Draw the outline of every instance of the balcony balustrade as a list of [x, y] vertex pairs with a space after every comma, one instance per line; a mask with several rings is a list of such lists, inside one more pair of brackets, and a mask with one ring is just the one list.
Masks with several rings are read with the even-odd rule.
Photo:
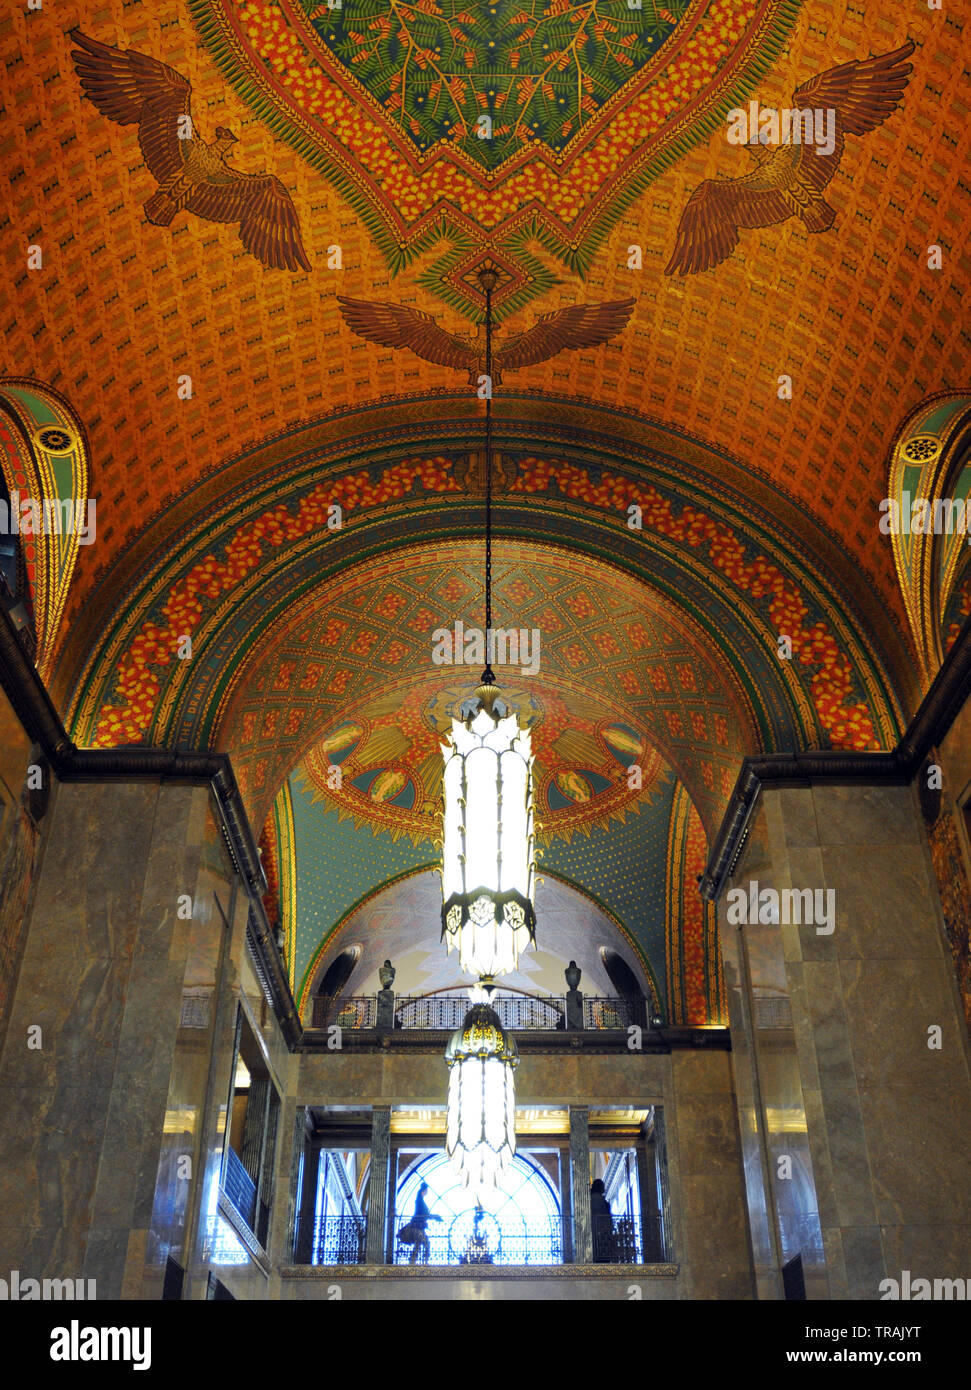
[[[396, 1030], [450, 1032], [461, 1026], [470, 1006], [468, 995], [433, 994], [421, 996], [395, 996], [391, 1024], [381, 1021], [377, 996], [314, 999], [311, 1027], [318, 1030], [334, 1027], [350, 1031], [364, 1031], [392, 1027]], [[500, 995], [493, 998], [492, 1003], [504, 1028], [512, 1032], [541, 1031], [626, 1031], [633, 1025], [645, 1025], [645, 1006], [643, 1002], [616, 997], [583, 997], [576, 1025], [571, 1027], [567, 996]]]

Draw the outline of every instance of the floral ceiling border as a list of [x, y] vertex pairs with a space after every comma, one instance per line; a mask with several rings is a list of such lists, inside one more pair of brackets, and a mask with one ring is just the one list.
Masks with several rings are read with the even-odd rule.
[[[72, 714], [72, 732], [82, 745], [105, 747], [144, 742], [165, 743], [188, 664], [177, 659], [183, 638], [225, 630], [235, 598], [293, 544], [305, 544], [325, 528], [330, 503], [337, 501], [350, 516], [418, 495], [440, 507], [461, 491], [450, 459], [437, 455], [366, 472], [357, 470], [315, 484], [297, 501], [279, 503], [235, 525], [228, 541], [206, 550], [212, 542], [211, 518], [202, 519], [195, 541], [180, 548], [181, 561], [160, 566], [92, 658]], [[798, 689], [805, 684], [813, 719], [831, 746], [863, 750], [893, 746], [900, 719], [883, 691], [883, 679], [870, 654], [851, 637], [838, 641], [816, 602], [808, 598], [804, 583], [783, 572], [784, 561], [759, 552], [731, 526], [694, 504], [673, 502], [654, 486], [630, 477], [552, 460], [524, 459], [512, 490], [525, 498], [555, 497], [611, 514], [626, 536], [625, 508], [632, 502], [642, 507], [644, 530], [705, 565], [727, 601], [755, 606], [767, 636], [789, 635], [794, 659], [786, 677]], [[807, 725], [802, 736], [810, 747], [815, 737]], [[244, 642], [255, 640], [248, 625]]]

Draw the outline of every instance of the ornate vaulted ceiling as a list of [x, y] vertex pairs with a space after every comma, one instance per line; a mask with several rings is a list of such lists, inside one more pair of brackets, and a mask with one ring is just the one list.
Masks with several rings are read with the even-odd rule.
[[[12, 9], [2, 22], [4, 107], [33, 115], [7, 124], [5, 253], [15, 287], [2, 325], [6, 362], [64, 391], [85, 425], [99, 510], [99, 544], [81, 557], [70, 606], [76, 612], [125, 546], [148, 525], [163, 531], [172, 502], [194, 482], [287, 425], [353, 404], [401, 395], [403, 420], [416, 394], [465, 389], [450, 371], [360, 342], [340, 322], [335, 294], [403, 300], [460, 329], [473, 309], [442, 262], [492, 246], [541, 290], [514, 322], [583, 299], [637, 296], [633, 323], [618, 342], [517, 373], [516, 390], [587, 398], [678, 427], [741, 459], [754, 476], [773, 480], [835, 535], [899, 616], [890, 550], [874, 543], [873, 507], [884, 492], [888, 434], [904, 412], [936, 388], [960, 385], [968, 354], [957, 311], [967, 278], [968, 190], [957, 177], [971, 137], [961, 96], [960, 24], [948, 10], [906, 16], [896, 4], [760, 3], [628, 7], [615, 4], [497, 6], [475, 24], [452, 4], [346, 5], [341, 12], [259, 0], [233, 7], [225, 0], [150, 0], [82, 17], [80, 26], [105, 43], [159, 57], [190, 82], [193, 116], [206, 140], [221, 123], [240, 137], [231, 157], [240, 171], [272, 171], [292, 195], [312, 271], [266, 270], [242, 248], [236, 228], [181, 212], [167, 228], [148, 224], [141, 207], [154, 189], [132, 126], [117, 126], [83, 99], [70, 59], [72, 13]], [[918, 46], [903, 106], [865, 139], [852, 139], [829, 192], [838, 215], [832, 231], [810, 236], [797, 220], [744, 234], [737, 252], [717, 269], [684, 279], [663, 275], [685, 200], [703, 178], [743, 173], [747, 156], [724, 141], [723, 112], [740, 94], [783, 105], [800, 82], [838, 62], [899, 47], [909, 35]], [[468, 136], [470, 81], [494, 42], [502, 52], [495, 65], [496, 143], [490, 160]], [[435, 117], [416, 114], [439, 45], [446, 52], [453, 127], [430, 145]], [[525, 87], [545, 69], [547, 52], [561, 53], [535, 100], [539, 130], [524, 133]], [[43, 245], [43, 270], [24, 270], [24, 244]], [[944, 254], [940, 271], [926, 271], [926, 247], [936, 240]], [[777, 399], [779, 374], [793, 376], [793, 400]], [[627, 269], [631, 244], [643, 247], [642, 270]], [[243, 460], [228, 469], [226, 489], [247, 474]], [[178, 377], [192, 376], [192, 399], [178, 399]], [[342, 247], [342, 270], [328, 268], [332, 245]], [[403, 79], [402, 45], [416, 56]], [[368, 165], [362, 141], [378, 142]], [[597, 149], [612, 167], [594, 170]]]
[[[390, 878], [427, 870], [436, 786], [435, 738], [468, 673], [431, 662], [433, 629], [481, 622], [482, 406], [462, 372], [355, 337], [340, 314], [337, 295], [420, 310], [457, 335], [480, 332], [484, 301], [475, 272], [487, 259], [501, 271], [494, 307], [503, 337], [569, 305], [634, 299], [629, 326], [610, 342], [506, 373], [493, 403], [499, 466], [496, 590], [500, 621], [542, 631], [541, 671], [502, 676], [533, 723], [550, 875], [593, 900], [663, 985], [670, 1017], [716, 1018], [720, 988], [712, 925], [689, 891], [744, 754], [761, 750], [892, 747], [968, 605], [971, 580], [960, 556], [950, 558], [934, 622], [922, 618], [932, 547], [916, 558], [880, 534], [878, 504], [910, 458], [904, 422], [934, 393], [966, 391], [969, 187], [958, 175], [970, 152], [959, 19], [949, 10], [833, 0], [497, 0], [473, 7], [458, 0], [114, 0], [94, 11], [12, 8], [0, 21], [4, 139], [6, 295], [0, 325], [8, 384], [0, 393], [7, 488], [50, 478], [98, 501], [95, 544], [30, 550], [37, 581], [42, 671], [77, 743], [229, 749], [286, 915], [311, 860], [343, 846], [366, 870], [337, 889], [306, 888], [304, 936], [287, 949], [299, 989]], [[747, 229], [720, 265], [681, 276], [672, 258], [686, 205], [702, 181], [747, 176], [750, 157], [725, 139], [727, 112], [741, 103], [786, 107], [799, 86], [836, 65], [898, 50], [914, 64], [878, 128], [849, 140], [825, 193], [836, 220], [816, 234], [798, 216]], [[172, 123], [190, 113], [197, 171], [269, 176], [180, 206], [162, 167], [178, 157]], [[657, 889], [649, 909], [630, 898], [631, 865]], [[43, 426], [67, 432], [59, 454], [39, 442]], [[643, 765], [643, 789], [626, 788], [625, 758]], [[338, 757], [348, 776], [336, 796], [326, 777]]]

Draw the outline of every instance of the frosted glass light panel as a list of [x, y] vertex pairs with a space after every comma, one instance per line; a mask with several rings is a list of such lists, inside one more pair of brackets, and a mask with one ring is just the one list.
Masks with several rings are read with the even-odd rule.
[[494, 1188], [515, 1154], [515, 1095], [514, 1070], [518, 1063], [518, 1050], [512, 1037], [503, 1030], [499, 1018], [489, 1004], [489, 989], [475, 987], [469, 992], [473, 1003], [460, 1028], [453, 1033], [444, 1056], [449, 1070], [446, 1139], [446, 1151], [463, 1186]]
[[519, 953], [534, 941], [535, 917], [532, 901], [533, 871], [532, 753], [529, 729], [520, 729], [515, 713], [499, 719], [481, 710], [467, 724], [453, 718], [451, 738], [441, 747], [445, 760], [443, 782], [444, 805], [442, 933], [449, 950], [458, 950], [461, 970], [474, 977], [493, 977], [516, 970]]

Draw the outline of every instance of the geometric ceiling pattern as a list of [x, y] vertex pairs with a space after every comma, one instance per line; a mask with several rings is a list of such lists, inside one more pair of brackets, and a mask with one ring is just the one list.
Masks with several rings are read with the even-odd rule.
[[[784, 501], [776, 492], [754, 492], [728, 463], [717, 487], [705, 484], [705, 451], [674, 434], [655, 434], [661, 450], [629, 436], [610, 451], [601, 436], [572, 431], [557, 440], [557, 456], [545, 459], [525, 451], [540, 429], [552, 429], [524, 409], [520, 421], [506, 420], [496, 432], [503, 447], [499, 530], [567, 546], [633, 573], [693, 616], [724, 663], [741, 668], [759, 731], [756, 747], [889, 746], [900, 723], [896, 699], [910, 700], [911, 662], [882, 604], [869, 596], [854, 567], [796, 508], [783, 529]], [[465, 403], [450, 421], [417, 420], [418, 432], [432, 432], [439, 447], [465, 437], [465, 447], [402, 457], [386, 434], [395, 409], [370, 412], [363, 422], [376, 442], [348, 451], [348, 430], [329, 423], [281, 440], [254, 456], [249, 487], [224, 498], [215, 479], [186, 494], [171, 543], [140, 547], [120, 570], [133, 589], [98, 636], [74, 625], [75, 652], [88, 666], [75, 692], [72, 724], [76, 739], [111, 744], [174, 739], [182, 746], [212, 747], [229, 682], [237, 682], [246, 651], [290, 628], [303, 596], [366, 555], [386, 574], [386, 565], [404, 539], [481, 534], [475, 455], [468, 454], [469, 408]], [[882, 648], [894, 653], [893, 678], [881, 673], [873, 654]], [[586, 646], [576, 658], [594, 669], [608, 653]], [[787, 663], [776, 654], [779, 636], [791, 638], [795, 660]], [[345, 523], [338, 532], [326, 525], [331, 506], [341, 506]], [[629, 529], [629, 506], [641, 507], [641, 531]], [[331, 472], [323, 470], [319, 448], [336, 454]], [[192, 661], [178, 658], [185, 636], [192, 639]], [[288, 476], [280, 467], [292, 450]]]
[[[890, 747], [900, 725], [891, 685], [868, 653], [873, 644], [844, 595], [835, 601], [819, 566], [800, 556], [796, 539], [785, 552], [755, 517], [726, 509], [724, 492], [702, 505], [677, 501], [677, 483], [638, 481], [638, 473], [527, 457], [507, 460], [497, 526], [524, 534], [497, 615], [541, 632], [548, 673], [576, 688], [601, 689], [627, 706], [651, 710], [645, 731], [690, 786], [709, 825], [724, 805], [742, 748]], [[142, 573], [142, 591], [115, 618], [78, 689], [71, 727], [77, 740], [105, 745], [173, 740], [180, 746], [223, 746], [239, 754], [242, 781], [264, 813], [277, 785], [311, 743], [329, 704], [336, 709], [383, 682], [397, 689], [424, 669], [433, 675], [430, 632], [481, 618], [479, 542], [452, 543], [460, 572], [427, 584], [420, 550], [406, 560], [418, 579], [397, 583], [404, 538], [479, 533], [479, 512], [469, 505], [469, 462], [439, 456], [342, 473], [324, 483], [312, 465], [283, 493], [279, 481], [254, 488], [252, 499], [199, 517], [170, 554]], [[544, 531], [576, 552], [557, 561], [561, 578], [527, 573]], [[687, 643], [686, 671], [663, 670], [651, 655]], [[346, 521], [337, 533], [327, 527], [328, 508], [337, 502]], [[237, 718], [246, 699], [275, 708]], [[735, 687], [717, 709], [711, 693], [727, 681]], [[641, 531], [633, 532], [627, 522], [631, 504], [641, 508]], [[620, 565], [629, 566], [652, 580], [623, 580]], [[789, 643], [791, 659], [779, 658], [780, 638]], [[313, 706], [309, 724], [298, 705]], [[189, 638], [192, 659], [181, 659]]]
[[[222, 123], [240, 139], [233, 156], [240, 171], [269, 170], [286, 186], [298, 215], [312, 273], [267, 272], [241, 247], [236, 228], [180, 214], [167, 229], [147, 223], [141, 207], [154, 189], [132, 127], [115, 126], [82, 97], [64, 30], [17, 9], [0, 38], [4, 108], [38, 113], [37, 121], [13, 125], [3, 173], [9, 220], [0, 233], [12, 299], [0, 326], [5, 358], [23, 375], [48, 382], [68, 398], [87, 432], [93, 495], [98, 498], [99, 541], [79, 556], [67, 614], [90, 624], [124, 600], [115, 566], [138, 536], [168, 526], [186, 490], [222, 471], [224, 495], [246, 480], [250, 446], [306, 421], [357, 405], [398, 399], [402, 421], [426, 394], [459, 391], [453, 372], [355, 339], [342, 324], [335, 295], [398, 299], [440, 316], [446, 328], [468, 325], [421, 282], [445, 248], [429, 245], [392, 284], [387, 258], [354, 204], [241, 97], [179, 0], [138, 0], [87, 25], [99, 41], [148, 53], [185, 75], [205, 139]], [[971, 149], [971, 130], [963, 115], [961, 39], [953, 18], [929, 10], [908, 18], [888, 0], [848, 7], [834, 0], [805, 0], [752, 91], [764, 105], [785, 105], [798, 84], [835, 63], [915, 42], [914, 66], [901, 107], [864, 141], [851, 139], [828, 194], [838, 216], [830, 232], [810, 236], [798, 220], [746, 234], [735, 256], [709, 273], [682, 278], [664, 276], [682, 208], [701, 180], [745, 173], [747, 154], [725, 142], [722, 122], [642, 185], [602, 241], [586, 237], [577, 253], [591, 251], [581, 281], [533, 236], [524, 246], [555, 280], [513, 322], [583, 300], [637, 297], [637, 306], [622, 340], [522, 370], [514, 385], [535, 401], [558, 400], [563, 419], [583, 396], [646, 421], [660, 420], [734, 457], [755, 479], [771, 481], [837, 539], [897, 620], [902, 617], [891, 554], [873, 540], [877, 503], [885, 494], [888, 435], [903, 416], [934, 391], [965, 386], [967, 350], [959, 308], [971, 291], [971, 272], [961, 252], [971, 220], [971, 191], [959, 175]], [[24, 246], [42, 243], [43, 268], [25, 270]], [[783, 370], [793, 377], [793, 399], [780, 402], [775, 383]], [[561, 168], [552, 157], [550, 194], [534, 200], [537, 209], [550, 206]], [[650, 60], [666, 64], [680, 40], [674, 32]], [[927, 270], [927, 246], [942, 248], [940, 270]], [[328, 268], [328, 246], [342, 247], [342, 269]], [[627, 269], [631, 244], [642, 250], [642, 270]], [[176, 395], [182, 374], [192, 377], [192, 397]], [[743, 54], [728, 25], [731, 67]], [[701, 54], [690, 80], [705, 84]]]
[[[387, 550], [374, 523], [361, 532], [381, 558], [356, 567], [345, 564], [331, 583], [321, 583], [320, 555], [335, 553], [351, 533], [321, 538], [326, 495], [350, 499], [349, 485], [319, 488], [291, 511], [280, 506], [230, 531], [223, 558], [211, 552], [187, 565], [184, 552], [180, 577], [157, 585], [155, 599], [141, 602], [105, 647], [105, 660], [90, 676], [74, 722], [76, 737], [103, 745], [173, 739], [182, 746], [218, 744], [231, 750], [241, 785], [259, 824], [283, 778], [336, 715], [382, 687], [404, 693], [422, 675], [450, 683], [432, 657], [434, 630], [482, 621], [481, 558], [464, 542], [440, 543], [433, 560], [424, 548]], [[656, 526], [691, 565], [704, 564], [707, 589], [718, 583], [726, 595], [718, 660], [705, 633], [668, 598], [600, 562], [532, 542], [497, 546], [495, 613], [500, 622], [541, 632], [540, 677], [563, 695], [601, 694], [658, 748], [689, 785], [707, 824], [717, 822], [744, 750], [756, 750], [772, 737], [773, 720], [790, 719], [782, 746], [815, 745], [829, 733], [835, 746], [884, 747], [894, 738], [893, 717], [862, 652], [850, 652], [829, 618], [811, 613], [804, 591], [724, 525], [707, 531], [708, 518], [695, 507], [672, 511], [652, 486], [640, 489], [645, 534]], [[288, 535], [310, 577], [304, 600], [290, 570], [266, 581], [286, 600], [270, 604], [257, 584], [247, 608], [247, 576], [260, 580], [264, 549], [284, 567]], [[432, 515], [451, 494], [454, 475], [446, 460], [414, 468], [432, 493]], [[541, 485], [557, 490], [556, 469], [526, 463], [506, 495], [511, 499], [521, 478], [532, 507]], [[754, 597], [767, 635], [756, 646], [739, 620]], [[369, 488], [383, 497], [390, 484], [353, 482], [363, 511]], [[793, 641], [793, 660], [779, 660], [775, 628]], [[631, 536], [623, 509], [610, 523], [625, 540]], [[678, 581], [682, 607], [691, 594], [687, 575]], [[177, 655], [187, 636], [193, 643], [190, 661]], [[392, 490], [408, 490], [399, 473]]]
[[[713, 663], [700, 635], [684, 624], [662, 621], [650, 594], [608, 570], [602, 575], [571, 556], [501, 543], [494, 558], [494, 601], [497, 621], [540, 632], [539, 672], [532, 676], [499, 667], [496, 674], [526, 716], [535, 713], [542, 774], [543, 817], [581, 825], [587, 798], [619, 812], [627, 800], [626, 773], [607, 739], [608, 730], [618, 753], [644, 748], [643, 784], [652, 782], [655, 748], [691, 768], [706, 808], [727, 797], [745, 744], [753, 735], [742, 693]], [[449, 726], [447, 710], [478, 683], [479, 667], [437, 667], [431, 662], [435, 629], [453, 629], [457, 617], [472, 628], [482, 623], [482, 561], [454, 544], [435, 562], [422, 549], [399, 555], [384, 576], [373, 569], [349, 574], [314, 601], [320, 615], [298, 623], [289, 638], [273, 633], [270, 649], [255, 655], [221, 725], [243, 793], [261, 813], [303, 748], [349, 724], [367, 731], [375, 753], [356, 769], [359, 778], [384, 773], [410, 780], [397, 794], [418, 804], [401, 819], [402, 829], [437, 805], [438, 786], [425, 767]]]

